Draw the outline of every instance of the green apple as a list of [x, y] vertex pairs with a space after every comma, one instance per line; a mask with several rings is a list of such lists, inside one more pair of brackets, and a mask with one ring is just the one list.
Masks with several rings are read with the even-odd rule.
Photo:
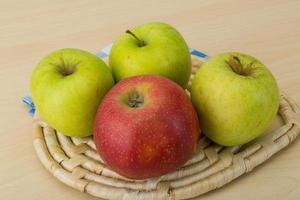
[[206, 136], [215, 142], [222, 145], [227, 146], [239, 145], [249, 142], [263, 133], [268, 127], [276, 115], [279, 105], [279, 90], [275, 80], [270, 71], [260, 61], [253, 57], [240, 53], [223, 53], [212, 58], [203, 64], [197, 72], [192, 82], [191, 93], [192, 101], [196, 108], [200, 119], [200, 123], [203, 131]]
[[133, 76], [147, 74], [151, 74], [163, 76], [174, 81], [184, 88], [187, 86], [191, 71], [191, 59], [188, 47], [182, 36], [181, 36], [179, 32], [169, 25], [164, 23], [148, 23], [136, 27], [123, 33], [114, 43], [109, 56], [109, 63], [116, 81], [120, 81], [122, 79]]
[[93, 125], [98, 106], [106, 92], [113, 86], [114, 82], [111, 72], [105, 63], [100, 59], [94, 55], [88, 52], [76, 49], [62, 49], [52, 53], [41, 60], [34, 70], [32, 76], [30, 86], [32, 97], [38, 113], [50, 125], [65, 135], [77, 137], [83, 137], [92, 135]]

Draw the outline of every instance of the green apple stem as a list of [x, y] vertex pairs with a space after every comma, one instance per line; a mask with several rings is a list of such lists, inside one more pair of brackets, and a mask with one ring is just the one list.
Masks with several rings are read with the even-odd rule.
[[244, 67], [243, 66], [243, 65], [240, 60], [239, 57], [235, 56], [232, 56], [229, 60], [228, 62], [227, 60], [227, 64], [231, 67], [232, 71], [242, 76], [251, 76], [253, 74], [254, 68], [252, 67], [253, 63], [253, 62], [249, 64]]
[[65, 77], [66, 76], [68, 76], [74, 73], [75, 73], [77, 66], [80, 63], [74, 63], [65, 61], [63, 58], [60, 58], [60, 62], [55, 64], [56, 63], [50, 63], [53, 65], [57, 68], [57, 70], [61, 75]]
[[135, 38], [138, 42], [138, 46], [141, 47], [145, 46], [146, 45], [144, 41], [137, 37], [134, 33], [129, 30], [126, 30], [126, 33], [129, 34]]

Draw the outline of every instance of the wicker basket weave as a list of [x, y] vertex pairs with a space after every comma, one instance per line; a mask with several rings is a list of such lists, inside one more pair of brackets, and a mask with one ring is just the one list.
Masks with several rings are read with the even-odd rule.
[[[282, 118], [283, 124], [279, 128], [264, 135], [252, 142], [243, 146], [225, 147], [215, 144], [205, 137], [201, 138], [196, 152], [192, 158], [182, 167], [178, 170], [160, 177], [144, 180], [131, 180], [123, 177], [108, 168], [103, 162], [96, 150], [95, 145], [91, 137], [83, 138], [74, 138], [65, 136], [49, 126], [36, 115], [34, 118], [33, 141], [34, 147], [39, 158], [42, 163], [55, 177], [64, 183], [78, 190], [103, 199], [124, 200], [162, 200], [189, 199], [221, 187], [242, 175], [249, 172], [254, 168], [267, 160], [273, 155], [293, 142], [299, 134], [300, 130], [300, 108], [287, 96], [282, 93], [278, 115]], [[192, 72], [194, 75], [201, 61], [194, 59]]]

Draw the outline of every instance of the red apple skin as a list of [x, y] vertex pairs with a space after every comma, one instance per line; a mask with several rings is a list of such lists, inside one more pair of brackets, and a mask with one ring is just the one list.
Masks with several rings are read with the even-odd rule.
[[[94, 140], [97, 149], [104, 161], [116, 172], [126, 177], [136, 179], [142, 179], [159, 176], [174, 171], [183, 165], [186, 161], [190, 159], [197, 145], [199, 137], [200, 131], [199, 123], [196, 112], [190, 100], [184, 90], [174, 82], [165, 78], [154, 75], [144, 75], [129, 78], [121, 81], [112, 88], [106, 95], [102, 101], [97, 113], [94, 128]], [[128, 99], [134, 90], [143, 96], [144, 102], [142, 106], [137, 108], [133, 108], [128, 105]]]

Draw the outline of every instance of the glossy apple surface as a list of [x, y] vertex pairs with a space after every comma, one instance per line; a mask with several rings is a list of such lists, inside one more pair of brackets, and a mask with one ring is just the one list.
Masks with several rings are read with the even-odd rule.
[[268, 127], [276, 115], [279, 105], [279, 91], [275, 79], [265, 65], [255, 58], [251, 56], [240, 53], [224, 53], [211, 58], [203, 64], [197, 72], [192, 82], [192, 86], [191, 93], [192, 101], [196, 108], [199, 116], [202, 130], [210, 139], [219, 144], [227, 146], [238, 145], [246, 143], [254, 139], [263, 133]]
[[126, 177], [137, 179], [143, 179], [151, 177], [159, 176], [177, 169], [190, 159], [196, 147], [200, 131], [196, 112], [184, 90], [174, 82], [160, 76], [148, 75], [144, 75], [122, 80], [111, 89], [104, 98], [98, 110], [95, 122], [94, 131], [94, 140], [98, 151], [103, 159], [113, 170]]
[[77, 137], [84, 137], [92, 134], [93, 125], [97, 109], [101, 100], [108, 90], [113, 86], [114, 82], [111, 72], [105, 63], [100, 59], [94, 55], [85, 51], [74, 49], [63, 49], [54, 52], [43, 58], [33, 71], [30, 86], [32, 97], [38, 113], [42, 118], [54, 128], [66, 135]]
[[187, 86], [191, 71], [191, 59], [188, 47], [185, 41], [181, 35], [176, 29], [169, 25], [164, 23], [148, 23], [136, 27], [122, 34], [114, 43], [109, 56], [109, 63], [116, 81], [133, 76], [140, 75], [151, 74], [163, 76], [176, 82], [184, 88]]

